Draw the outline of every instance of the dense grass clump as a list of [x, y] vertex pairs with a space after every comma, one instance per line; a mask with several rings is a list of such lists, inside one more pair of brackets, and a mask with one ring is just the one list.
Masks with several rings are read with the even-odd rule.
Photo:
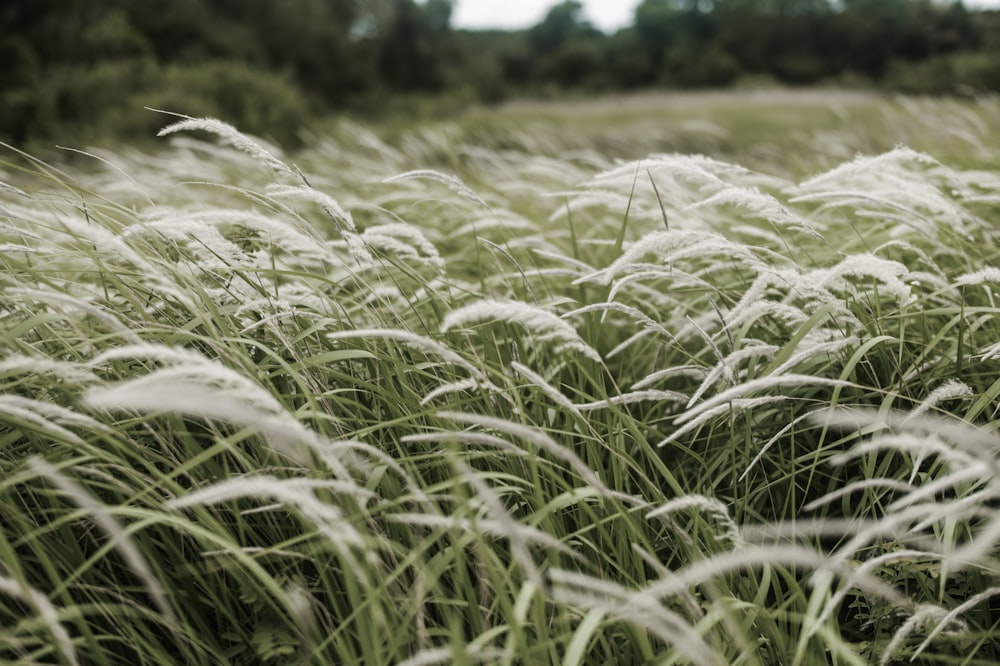
[[[852, 131], [812, 137], [819, 175], [795, 176], [777, 145], [751, 169], [717, 157], [664, 153], [624, 162], [571, 146], [579, 137], [510, 130], [474, 145], [466, 142], [483, 132], [451, 126], [413, 131], [389, 146], [368, 130], [345, 126], [293, 158], [216, 120], [182, 118], [162, 133], [176, 135], [161, 154], [98, 154], [97, 168], [63, 171], [10, 150], [0, 194], [0, 660], [23, 663], [634, 664], [996, 663], [1000, 656], [1000, 441], [995, 432], [999, 380], [1000, 183], [995, 101], [962, 106], [962, 140], [971, 147], [950, 163], [906, 146], [825, 166], [851, 145]], [[898, 104], [882, 110], [911, 129], [917, 115]]]

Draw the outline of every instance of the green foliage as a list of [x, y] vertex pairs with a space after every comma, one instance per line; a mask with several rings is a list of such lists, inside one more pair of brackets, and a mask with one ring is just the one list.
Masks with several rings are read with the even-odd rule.
[[95, 61], [137, 58], [141, 59], [151, 56], [152, 45], [147, 37], [136, 29], [130, 22], [128, 17], [122, 10], [113, 10], [102, 17], [93, 25], [88, 27], [83, 35], [83, 51], [88, 58]]
[[996, 90], [1000, 82], [1000, 59], [996, 53], [960, 53], [915, 63], [895, 61], [891, 64], [885, 82], [890, 88], [909, 93], [930, 94], [950, 93], [972, 95], [985, 93]]
[[962, 92], [972, 91], [978, 93], [990, 92], [1000, 90], [1000, 53], [996, 52], [955, 54], [948, 59], [954, 73], [953, 84]]
[[[299, 132], [309, 116], [309, 103], [287, 76], [265, 73], [237, 62], [211, 62], [200, 65], [167, 67], [161, 74], [161, 85], [146, 88], [138, 99], [142, 106], [157, 109], [183, 109], [207, 116], [238, 119], [248, 132], [271, 138], [290, 146], [298, 146], [300, 139]], [[162, 117], [146, 113], [143, 117], [143, 131], [149, 135], [162, 124]]]
[[380, 31], [378, 62], [380, 78], [392, 90], [404, 92], [423, 91], [439, 91], [444, 85], [444, 72], [447, 62], [453, 54], [450, 45], [451, 38], [449, 27], [451, 4], [444, 0], [432, 0], [422, 7], [410, 0], [392, 0], [390, 17]]
[[13, 140], [57, 136], [66, 131], [72, 132], [79, 143], [91, 142], [110, 135], [152, 138], [162, 123], [162, 117], [145, 109], [184, 109], [192, 113], [237, 119], [248, 131], [270, 136], [290, 145], [295, 145], [299, 131], [309, 116], [309, 104], [300, 91], [287, 77], [262, 71], [238, 62], [207, 62], [203, 64], [160, 66], [152, 59], [125, 58], [88, 64], [52, 66], [28, 88], [5, 92], [0, 98], [4, 125]]
[[[367, 107], [368, 115], [399, 106], [387, 97], [437, 96], [494, 103], [513, 96], [605, 92], [646, 88], [716, 88], [762, 81], [794, 85], [853, 82], [899, 90], [945, 93], [998, 90], [991, 62], [1000, 47], [1000, 12], [969, 11], [960, 3], [938, 3], [925, 0], [852, 0], [837, 4], [821, 0], [644, 0], [636, 6], [633, 24], [609, 36], [588, 23], [581, 3], [569, 0], [555, 5], [534, 28], [508, 33], [455, 31], [450, 25], [453, 0], [260, 0], [181, 0], [157, 4], [142, 0], [9, 0], [0, 14], [0, 56], [6, 67], [0, 84], [0, 137], [18, 143], [51, 138], [65, 126], [89, 138], [147, 132], [137, 101], [150, 97], [184, 100], [183, 71], [192, 79], [189, 113], [222, 113], [252, 132], [265, 125], [284, 140], [299, 134], [303, 122], [329, 112]], [[218, 74], [230, 67], [236, 83], [229, 84]], [[221, 90], [208, 89], [214, 80]]]

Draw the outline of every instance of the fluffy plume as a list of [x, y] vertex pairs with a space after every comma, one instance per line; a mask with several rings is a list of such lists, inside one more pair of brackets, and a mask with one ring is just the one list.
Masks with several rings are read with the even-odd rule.
[[541, 341], [556, 343], [555, 352], [576, 351], [593, 360], [601, 362], [600, 355], [580, 338], [575, 329], [562, 319], [546, 310], [521, 302], [492, 300], [488, 299], [475, 302], [448, 313], [440, 325], [443, 332], [481, 322], [499, 321], [520, 325], [532, 333]]
[[293, 170], [285, 164], [270, 151], [254, 140], [239, 131], [231, 125], [213, 118], [193, 118], [184, 116], [184, 119], [167, 126], [157, 133], [161, 137], [184, 131], [203, 131], [216, 135], [237, 149], [259, 160], [276, 172], [294, 176]]

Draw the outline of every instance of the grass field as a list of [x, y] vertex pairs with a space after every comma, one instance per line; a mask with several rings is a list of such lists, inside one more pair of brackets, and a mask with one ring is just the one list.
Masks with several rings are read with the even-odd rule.
[[448, 123], [373, 128], [339, 122], [307, 136], [308, 148], [289, 156], [218, 121], [164, 116], [163, 148], [151, 153], [93, 148], [46, 164], [7, 146], [0, 173], [0, 662], [78, 664], [995, 664], [1000, 658], [1000, 440], [996, 432], [1000, 366], [1000, 100], [918, 100], [811, 91], [624, 98], [471, 111]]

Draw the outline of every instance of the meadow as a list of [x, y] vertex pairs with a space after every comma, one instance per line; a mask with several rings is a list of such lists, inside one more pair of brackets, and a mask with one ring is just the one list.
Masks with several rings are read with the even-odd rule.
[[30, 664], [804, 664], [994, 664], [1000, 658], [1000, 438], [996, 433], [1000, 362], [1000, 99], [919, 99], [808, 91], [652, 96], [544, 104], [521, 102], [440, 122], [371, 126], [342, 120], [311, 131], [293, 154], [218, 120], [164, 114], [158, 149], [76, 146], [44, 161], [6, 145], [0, 163], [0, 662]]

